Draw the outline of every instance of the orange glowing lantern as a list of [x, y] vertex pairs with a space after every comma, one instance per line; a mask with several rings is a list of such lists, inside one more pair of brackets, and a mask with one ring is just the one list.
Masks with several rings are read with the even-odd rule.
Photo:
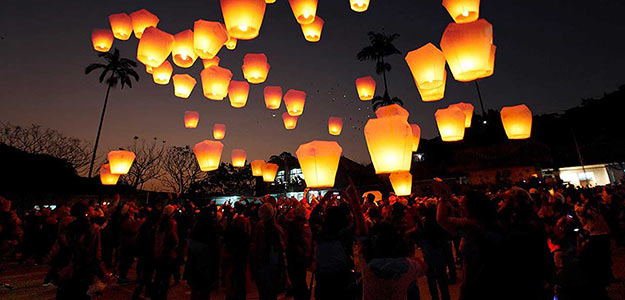
[[153, 27], [149, 27], [143, 32], [143, 36], [139, 41], [137, 53], [137, 59], [144, 64], [155, 68], [161, 65], [167, 58], [171, 52], [174, 44], [174, 36], [170, 34]]
[[266, 54], [253, 54], [251, 53], [244, 56], [244, 62], [242, 68], [245, 79], [250, 83], [254, 84], [258, 84], [264, 82], [269, 74], [270, 64], [268, 64]]
[[228, 39], [228, 35], [223, 24], [216, 22], [205, 21], [200, 19], [194, 22], [194, 49], [196, 54], [203, 59], [209, 59], [214, 57], [220, 50]]
[[210, 59], [202, 59], [203, 65], [205, 69], [210, 67], [213, 66], [219, 66], [220, 60], [221, 59], [217, 56], [214, 57]]
[[107, 52], [111, 49], [114, 39], [112, 31], [108, 29], [94, 29], [92, 32], [92, 42], [94, 49], [99, 52]]
[[375, 113], [378, 118], [391, 117], [396, 116], [400, 117], [407, 122], [409, 116], [409, 112], [401, 106], [397, 104], [393, 104], [391, 105], [383, 106], [377, 109]]
[[134, 161], [135, 157], [135, 153], [130, 151], [120, 150], [110, 151], [107, 156], [109, 162], [111, 174], [119, 174], [123, 175], [128, 173]]
[[228, 96], [230, 99], [231, 106], [235, 108], [241, 108], [245, 106], [247, 102], [249, 93], [249, 84], [245, 81], [236, 81], [232, 80], [229, 85], [228, 92]]
[[493, 42], [493, 33], [492, 25], [483, 19], [474, 22], [461, 24], [453, 23], [449, 24], [443, 34], [441, 41], [441, 47], [445, 57], [455, 79], [462, 82], [466, 82], [474, 80], [484, 76], [488, 72], [492, 46]]
[[289, 112], [285, 112], [282, 116], [285, 128], [285, 129], [290, 130], [295, 129], [297, 124], [298, 116], [292, 116], [287, 113]]
[[175, 41], [172, 50], [172, 56], [174, 64], [180, 67], [184, 68], [188, 68], [192, 66], [197, 58], [197, 55], [194, 51], [194, 35], [193, 31], [189, 30], [185, 30], [176, 34], [174, 37]]
[[356, 79], [356, 86], [357, 90], [360, 100], [365, 101], [372, 100], [374, 96], [376, 87], [376, 83], [374, 79], [370, 76], [365, 76], [367, 77], [363, 77]]
[[265, 163], [262, 167], [262, 171], [263, 181], [266, 182], [273, 182], [275, 179], [279, 167], [277, 164], [271, 163]]
[[313, 141], [299, 146], [296, 153], [306, 184], [308, 188], [330, 188], [334, 186], [336, 174], [338, 169], [339, 162], [341, 157], [342, 149], [338, 143], [334, 141]]
[[318, 0], [289, 0], [290, 5], [296, 19], [299, 24], [308, 24], [312, 23], [315, 19], [316, 15]]
[[343, 124], [343, 119], [339, 117], [330, 117], [329, 120], [328, 125], [329, 133], [332, 135], [336, 136], [340, 135], [342, 130]]
[[441, 100], [444, 96], [446, 81], [446, 72], [445, 68], [446, 62], [442, 51], [432, 44], [429, 43], [424, 46], [408, 53], [405, 59], [410, 69], [422, 99], [425, 102]]
[[449, 142], [459, 141], [463, 139], [465, 131], [465, 125], [466, 115], [459, 108], [455, 107], [449, 107], [445, 109], [438, 109], [435, 113], [435, 117], [439, 131], [442, 141]]
[[308, 24], [301, 24], [302, 31], [306, 40], [310, 42], [318, 42], [320, 39], [324, 23], [324, 21], [321, 17], [317, 16], [316, 16], [314, 21], [312, 23]]
[[292, 116], [298, 116], [302, 115], [304, 108], [306, 97], [306, 93], [302, 91], [290, 89], [284, 96], [284, 102], [286, 106], [288, 114]]
[[102, 185], [116, 185], [117, 182], [120, 176], [120, 174], [112, 174], [110, 170], [110, 166], [109, 164], [105, 164], [103, 165], [102, 165], [99, 171], [100, 178]]
[[480, 0], [443, 0], [442, 4], [447, 10], [456, 23], [467, 23], [475, 21], [479, 18], [479, 12]]
[[486, 70], [484, 75], [479, 78], [484, 78], [492, 76], [494, 74], [494, 70], [496, 51], [496, 46], [494, 45], [492, 45], [487, 69]]
[[212, 171], [218, 169], [221, 161], [221, 157], [224, 145], [218, 141], [213, 141], [205, 140], [193, 146], [193, 151], [200, 167], [201, 171]]
[[173, 70], [173, 68], [169, 62], [170, 61], [164, 61], [159, 67], [153, 68], [153, 74], [152, 72], [154, 82], [157, 84], [161, 85], [165, 85], [169, 83]]
[[196, 128], [199, 122], [199, 113], [196, 111], [185, 111], [184, 118], [185, 128], [192, 129]]
[[276, 0], [266, 0], [264, 1], [268, 4], [272, 4], [276, 2]]
[[214, 124], [213, 131], [213, 133], [214, 139], [219, 140], [225, 139], [224, 138], [226, 134], [226, 125], [224, 124]]
[[233, 75], [231, 71], [227, 69], [216, 66], [212, 66], [205, 69], [201, 72], [201, 76], [203, 91], [206, 98], [213, 100], [223, 100], [227, 95], [230, 82]]
[[156, 27], [159, 22], [159, 18], [145, 9], [141, 9], [130, 14], [130, 16], [135, 37], [138, 39], [141, 39], [144, 32], [147, 28], [152, 27]]
[[412, 144], [412, 152], [416, 152], [418, 149], [420, 142], [421, 131], [420, 127], [416, 124], [410, 124], [412, 131], [412, 137], [413, 135]]
[[502, 121], [506, 134], [509, 139], [525, 139], [530, 138], [531, 134], [532, 124], [532, 113], [526, 105], [522, 104], [516, 106], [506, 107], [502, 108], [500, 113]]
[[226, 29], [231, 36], [237, 39], [248, 40], [255, 38], [258, 36], [264, 17], [266, 5], [265, 0], [221, 0], [221, 7]]
[[148, 65], [146, 65], [146, 73], [151, 74], [153, 74], [153, 70], [154, 68]]
[[232, 166], [235, 167], [243, 167], [245, 166], [246, 158], [246, 154], [245, 150], [241, 149], [233, 149], [231, 153]]
[[187, 74], [177, 74], [173, 76], [174, 91], [175, 97], [185, 98], [185, 99], [189, 97], [197, 82], [193, 77]]
[[228, 50], [234, 50], [236, 48], [237, 42], [239, 40], [235, 39], [237, 38], [229, 37], [228, 41], [226, 41], [225, 45]]
[[403, 171], [409, 171], [411, 165], [413, 138], [412, 129], [404, 117], [396, 115], [388, 117], [380, 117], [376, 119], [371, 119], [367, 121], [364, 130], [367, 145], [371, 159], [377, 174], [388, 173]]
[[265, 163], [263, 160], [255, 160], [251, 162], [252, 175], [256, 177], [263, 176], [262, 166], [263, 167]]
[[370, 0], [350, 0], [350, 6], [353, 11], [358, 12], [363, 12], [367, 10], [369, 6]]
[[474, 111], [474, 107], [472, 104], [468, 103], [461, 102], [459, 103], [453, 104], [448, 107], [455, 107], [461, 110], [465, 115], [465, 128], [470, 128], [471, 126], [473, 113]]
[[394, 191], [397, 196], [408, 196], [411, 194], [412, 184], [412, 176], [410, 172], [394, 172], [390, 174], [389, 178], [393, 187]]
[[121, 40], [128, 40], [132, 34], [133, 28], [131, 19], [129, 15], [125, 13], [121, 13], [117, 14], [112, 14], [108, 16], [109, 20], [114, 37]]
[[281, 105], [282, 97], [282, 91], [281, 87], [277, 86], [266, 86], [264, 89], [264, 95], [266, 107], [269, 109], [279, 109]]

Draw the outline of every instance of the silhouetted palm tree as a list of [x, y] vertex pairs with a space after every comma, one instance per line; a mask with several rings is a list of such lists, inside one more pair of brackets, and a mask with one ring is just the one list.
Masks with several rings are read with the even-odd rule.
[[132, 60], [120, 57], [119, 50], [115, 48], [114, 52], [101, 53], [97, 55], [106, 61], [106, 64], [98, 63], [91, 64], [85, 68], [85, 74], [88, 74], [93, 71], [98, 69], [102, 69], [102, 73], [100, 74], [99, 81], [101, 84], [104, 80], [107, 84], [107, 88], [102, 111], [100, 120], [89, 169], [89, 173], [88, 177], [91, 178], [92, 173], [103, 121], [107, 105], [110, 89], [115, 87], [120, 83], [122, 89], [126, 86], [132, 88], [132, 77], [135, 81], [139, 81], [139, 75], [134, 69], [138, 63]]
[[399, 34], [386, 35], [385, 33], [368, 32], [368, 36], [370, 40], [370, 45], [365, 47], [358, 52], [357, 57], [358, 61], [374, 61], [376, 64], [376, 74], [383, 74], [384, 84], [384, 95], [374, 97], [373, 104], [374, 109], [376, 109], [380, 106], [384, 106], [396, 103], [403, 105], [403, 103], [398, 97], [390, 97], [388, 93], [388, 86], [386, 72], [392, 69], [391, 65], [385, 61], [385, 57], [402, 53], [393, 45], [393, 41], [399, 37]]

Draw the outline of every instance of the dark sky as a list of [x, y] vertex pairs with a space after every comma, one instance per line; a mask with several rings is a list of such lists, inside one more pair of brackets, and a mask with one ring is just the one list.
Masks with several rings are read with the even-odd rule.
[[[355, 54], [368, 43], [366, 33], [370, 30], [401, 34], [395, 46], [403, 53], [390, 59], [393, 69], [389, 76], [390, 95], [401, 98], [410, 112], [410, 121], [420, 125], [426, 138], [438, 135], [433, 115], [436, 109], [460, 101], [471, 102], [478, 107], [474, 84], [456, 82], [449, 73], [444, 101], [422, 103], [404, 58], [406, 53], [431, 41], [438, 46], [442, 33], [451, 19], [438, 0], [373, 0], [367, 13], [355, 13], [349, 9], [348, 0], [320, 0], [318, 13], [326, 22], [320, 43], [306, 43], [286, 0], [268, 6], [260, 36], [253, 41], [240, 41], [234, 52], [223, 48], [219, 54], [222, 64], [233, 71], [235, 80], [243, 80], [241, 65], [245, 53], [265, 52], [272, 67], [266, 84], [303, 90], [308, 93], [305, 111], [295, 131], [285, 131], [280, 117], [284, 109], [273, 111], [265, 109], [262, 94], [263, 85], [252, 86], [249, 101], [244, 109], [232, 109], [227, 98], [222, 102], [210, 101], [202, 96], [199, 78], [201, 61], [189, 70], [175, 68], [174, 72], [187, 72], [198, 79], [198, 84], [188, 101], [174, 97], [172, 84], [158, 87], [141, 68], [141, 81], [131, 89], [112, 91], [101, 140], [101, 150], [106, 151], [131, 144], [133, 136], [166, 140], [169, 145], [192, 145], [204, 139], [212, 139], [212, 124], [224, 122], [228, 126], [223, 159], [229, 161], [231, 148], [242, 148], [248, 151], [248, 160], [261, 159], [282, 151], [294, 152], [299, 144], [316, 139], [339, 141], [345, 155], [361, 162], [369, 162], [362, 129], [368, 116], [373, 114], [369, 102], [358, 101], [354, 85], [355, 78], [372, 74], [382, 87], [381, 77], [375, 77], [373, 64], [357, 62]], [[84, 76], [83, 67], [98, 60], [89, 37], [93, 28], [108, 28], [108, 14], [146, 9], [160, 17], [159, 28], [173, 34], [191, 27], [196, 19], [223, 21], [218, 0], [77, 1], [7, 0], [0, 7], [0, 78], [0, 120], [24, 125], [35, 123], [60, 130], [68, 135], [93, 141], [106, 86], [97, 83], [97, 75]], [[482, 0], [481, 16], [493, 24], [497, 55], [495, 75], [480, 82], [487, 108], [499, 109], [505, 105], [528, 104], [534, 113], [556, 112], [578, 104], [581, 98], [598, 96], [624, 83], [625, 53], [623, 12], [625, 4], [618, 0]], [[198, 110], [202, 116], [197, 130], [184, 130], [182, 119], [184, 110]], [[344, 132], [337, 139], [327, 133], [328, 116], [340, 116], [345, 118]], [[133, 36], [129, 41], [115, 40], [114, 44], [126, 57], [135, 58], [137, 41]]]

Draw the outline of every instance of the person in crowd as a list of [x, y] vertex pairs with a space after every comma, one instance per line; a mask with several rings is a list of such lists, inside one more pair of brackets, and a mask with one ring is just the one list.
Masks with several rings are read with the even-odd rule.
[[208, 300], [212, 291], [216, 289], [218, 285], [219, 276], [220, 240], [222, 230], [216, 218], [216, 206], [212, 205], [201, 210], [193, 227], [189, 235], [188, 256], [184, 272], [184, 278], [191, 289], [191, 300]]
[[286, 233], [286, 255], [288, 267], [288, 273], [292, 288], [292, 292], [294, 300], [306, 300], [310, 299], [310, 291], [307, 282], [307, 272], [312, 262], [312, 233], [306, 218], [307, 216], [307, 209], [302, 205], [298, 203], [292, 211], [292, 217], [285, 223]]
[[177, 249], [179, 241], [177, 227], [177, 223], [174, 217], [175, 209], [174, 205], [166, 205], [163, 209], [161, 217], [156, 227], [154, 251], [155, 265], [155, 274], [152, 286], [151, 297], [152, 300], [163, 300], [167, 299], [167, 295], [174, 270], [177, 265]]
[[223, 238], [224, 245], [223, 252], [224, 259], [223, 274], [226, 290], [226, 300], [245, 300], [247, 293], [247, 275], [248, 261], [251, 233], [251, 224], [249, 219], [245, 214], [245, 206], [241, 203], [236, 203], [235, 208], [236, 214], [223, 218], [227, 223]]

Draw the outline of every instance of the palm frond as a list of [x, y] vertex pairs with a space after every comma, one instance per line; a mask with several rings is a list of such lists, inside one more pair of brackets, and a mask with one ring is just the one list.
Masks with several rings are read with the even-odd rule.
[[95, 64], [91, 64], [86, 67], [84, 72], [86, 73], [84, 74], [88, 74], [93, 71], [100, 68], [105, 68], [106, 66], [106, 65], [98, 63], [93, 63]]

